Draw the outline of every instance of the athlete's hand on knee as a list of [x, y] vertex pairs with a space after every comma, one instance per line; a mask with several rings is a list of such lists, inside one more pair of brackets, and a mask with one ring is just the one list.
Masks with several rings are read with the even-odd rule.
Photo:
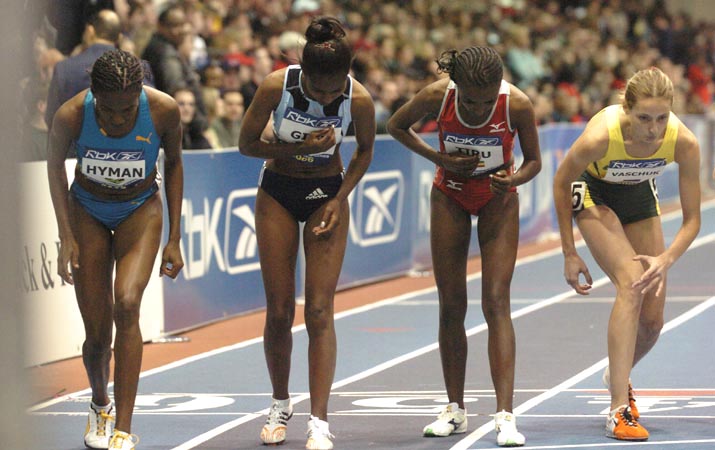
[[656, 296], [659, 296], [663, 293], [668, 265], [664, 258], [645, 255], [637, 255], [633, 257], [633, 261], [639, 261], [649, 267], [643, 274], [638, 281], [633, 283], [632, 288], [635, 289], [640, 290], [641, 294], [645, 294], [653, 289], [657, 287]]
[[[577, 255], [573, 255], [571, 256], [565, 256], [565, 262], [564, 275], [567, 283], [580, 295], [589, 295], [589, 290], [591, 289], [593, 281], [589, 271], [582, 259]], [[580, 279], [582, 273], [586, 282], [585, 284], [581, 284]]]
[[327, 128], [311, 132], [300, 146], [303, 154], [310, 154], [319, 153], [328, 150], [336, 144], [334, 125]]
[[69, 239], [61, 240], [60, 245], [60, 250], [58, 258], [58, 275], [67, 283], [71, 285], [73, 284], [72, 270], [79, 269], [79, 250], [77, 242], [73, 239]]
[[512, 184], [512, 177], [504, 170], [500, 170], [495, 173], [490, 175], [490, 189], [492, 193], [499, 194], [503, 194], [507, 192], [511, 188]]
[[184, 265], [183, 259], [181, 255], [180, 248], [178, 242], [169, 242], [164, 249], [162, 256], [162, 260], [160, 268], [160, 276], [166, 275], [174, 279], [182, 269]]
[[480, 156], [478, 155], [467, 156], [457, 153], [452, 153], [448, 154], [441, 154], [441, 166], [448, 171], [465, 177], [469, 177], [477, 167], [480, 161]]

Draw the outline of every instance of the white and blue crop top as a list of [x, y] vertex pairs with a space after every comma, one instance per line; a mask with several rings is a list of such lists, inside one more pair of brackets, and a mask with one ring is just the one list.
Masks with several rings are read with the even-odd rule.
[[288, 143], [303, 142], [311, 132], [333, 126], [335, 127], [335, 133], [336, 145], [326, 151], [309, 155], [296, 155], [295, 159], [310, 165], [325, 165], [346, 134], [351, 122], [352, 78], [348, 75], [345, 91], [341, 95], [328, 105], [324, 106], [306, 96], [301, 83], [302, 68], [298, 65], [291, 65], [286, 70], [281, 100], [273, 114], [273, 132], [279, 141]]
[[139, 100], [139, 110], [134, 127], [131, 131], [122, 137], [117, 138], [106, 136], [100, 129], [95, 117], [95, 100], [91, 90], [87, 91], [84, 103], [84, 113], [81, 131], [76, 143], [78, 165], [83, 175], [92, 181], [109, 188], [116, 189], [125, 189], [147, 178], [153, 171], [157, 161], [160, 145], [160, 140], [153, 123], [146, 93], [142, 88]]

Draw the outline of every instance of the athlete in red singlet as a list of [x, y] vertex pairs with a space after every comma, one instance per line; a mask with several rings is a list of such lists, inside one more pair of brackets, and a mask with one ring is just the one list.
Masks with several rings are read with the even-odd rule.
[[[440, 70], [450, 76], [426, 87], [395, 113], [388, 123], [388, 131], [409, 149], [435, 163], [437, 171], [431, 195], [431, 239], [433, 267], [440, 300], [439, 336], [441, 360], [449, 403], [436, 420], [423, 429], [424, 436], [446, 436], [467, 431], [467, 418], [463, 400], [467, 352], [467, 341], [464, 323], [467, 307], [466, 271], [471, 227], [471, 215], [479, 215], [478, 236], [482, 260], [482, 309], [489, 329], [488, 350], [491, 372], [497, 399], [495, 422], [499, 446], [519, 446], [525, 443], [525, 437], [518, 432], [512, 412], [515, 358], [515, 339], [510, 314], [510, 285], [515, 263], [518, 243], [519, 208], [516, 187], [533, 179], [542, 167], [533, 107], [525, 93], [502, 79], [503, 69], [501, 58], [492, 48], [472, 47], [460, 52], [453, 50], [442, 53], [438, 62]], [[438, 116], [440, 151], [436, 153], [410, 127], [428, 114]], [[514, 135], [519, 133], [524, 161], [517, 172], [513, 170], [512, 152]]]

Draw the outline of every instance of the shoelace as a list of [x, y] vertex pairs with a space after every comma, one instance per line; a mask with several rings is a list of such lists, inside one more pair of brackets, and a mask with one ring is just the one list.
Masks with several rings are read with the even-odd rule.
[[319, 423], [310, 422], [314, 425], [308, 427], [307, 435], [311, 438], [324, 437], [331, 439], [333, 439], [335, 436], [330, 433], [328, 429], [323, 429]]
[[98, 415], [97, 426], [97, 434], [101, 436], [105, 436], [106, 434], [105, 432], [107, 421], [113, 421], [114, 417], [109, 413], [104, 411], [100, 411]]
[[628, 389], [628, 395], [629, 401], [635, 402], [635, 394], [631, 384], [629, 384]]
[[115, 438], [111, 440], [109, 449], [121, 449], [125, 440], [130, 440], [134, 446], [138, 445], [140, 440], [138, 436], [134, 434], [130, 434], [121, 432], [123, 433], [116, 433], [112, 436]]
[[630, 410], [630, 407], [626, 407], [618, 413], [624, 422], [627, 426], [635, 427], [639, 426], [637, 422], [633, 417]]
[[288, 413], [284, 411], [276, 404], [272, 404], [268, 414], [267, 423], [278, 422], [285, 425], [288, 419], [289, 415]]
[[324, 438], [334, 439], [335, 437], [333, 434], [328, 431], [327, 432], [317, 427], [308, 430], [307, 435], [311, 438], [316, 439], [320, 437], [326, 437]]

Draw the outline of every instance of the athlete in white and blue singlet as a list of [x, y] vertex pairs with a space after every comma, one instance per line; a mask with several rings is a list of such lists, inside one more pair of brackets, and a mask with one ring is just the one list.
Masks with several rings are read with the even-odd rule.
[[[352, 61], [352, 49], [339, 22], [333, 18], [314, 18], [306, 32], [307, 43], [304, 48], [300, 66], [291, 66], [272, 73], [262, 83], [243, 120], [239, 140], [239, 150], [245, 155], [265, 159], [256, 200], [256, 230], [261, 268], [267, 299], [267, 311], [264, 338], [265, 355], [273, 389], [273, 400], [267, 421], [261, 432], [261, 440], [267, 444], [278, 444], [286, 439], [287, 421], [292, 414], [288, 388], [292, 342], [291, 329], [295, 312], [295, 265], [300, 242], [299, 223], [304, 222], [303, 243], [306, 263], [305, 286], [305, 322], [309, 337], [310, 416], [306, 448], [311, 449], [333, 449], [327, 421], [327, 406], [335, 369], [337, 348], [333, 314], [333, 300], [346, 246], [349, 223], [348, 196], [366, 171], [372, 158], [375, 130], [375, 115], [373, 102], [367, 90], [348, 74]], [[345, 172], [339, 150], [341, 141], [352, 122], [358, 146]], [[272, 117], [271, 136], [261, 137]]]

